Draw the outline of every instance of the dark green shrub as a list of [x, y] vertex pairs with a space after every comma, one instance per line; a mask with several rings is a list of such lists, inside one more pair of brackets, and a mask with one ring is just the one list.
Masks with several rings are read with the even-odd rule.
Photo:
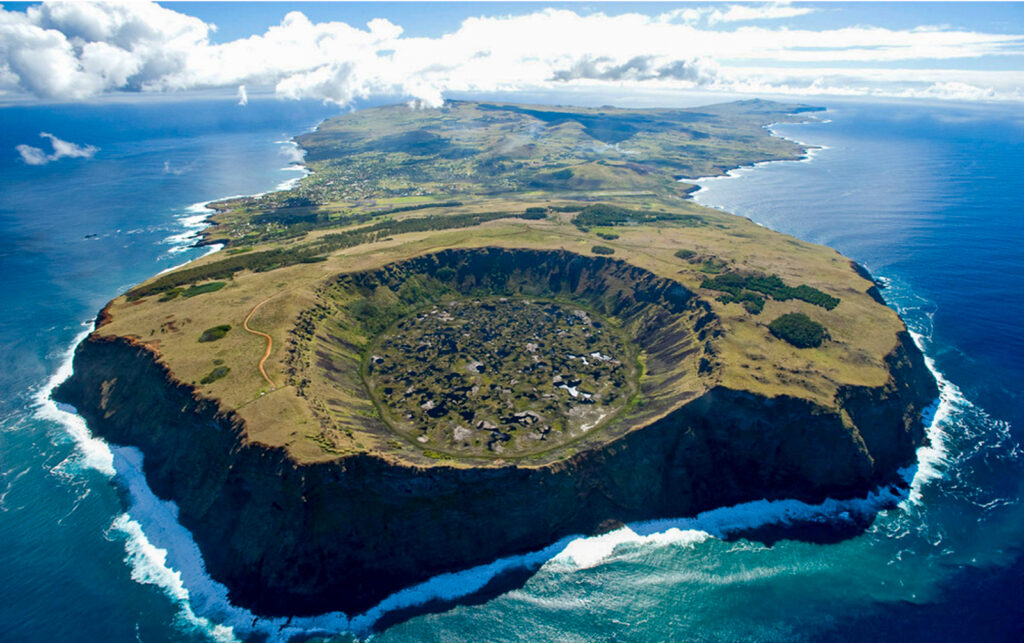
[[230, 368], [226, 366], [218, 366], [200, 380], [200, 384], [209, 384], [226, 376], [230, 372]]
[[598, 245], [594, 245], [591, 250], [594, 254], [605, 255], [610, 255], [615, 253], [614, 249], [606, 246]]
[[674, 253], [676, 257], [685, 260], [689, 261], [695, 257], [697, 253], [695, 251], [687, 249], [679, 249]]
[[231, 329], [231, 325], [217, 325], [219, 326], [212, 327], [203, 331], [198, 340], [200, 342], [213, 342], [222, 339]]
[[614, 240], [619, 238], [619, 234], [611, 233], [597, 232], [597, 236], [605, 240]]
[[771, 333], [777, 337], [786, 341], [799, 348], [819, 347], [825, 338], [825, 328], [820, 324], [812, 320], [806, 315], [802, 313], [787, 313], [775, 319], [769, 326]]
[[743, 292], [755, 291], [778, 301], [785, 301], [791, 299], [797, 299], [831, 310], [839, 304], [840, 300], [808, 285], [802, 285], [795, 287], [787, 286], [776, 274], [769, 275], [761, 273], [746, 273], [732, 272], [704, 279], [700, 287], [704, 288], [726, 292], [738, 299]]
[[840, 303], [840, 299], [829, 295], [819, 290], [807, 285], [802, 285], [789, 289], [789, 293], [792, 297], [824, 308], [827, 310], [832, 310]]
[[703, 223], [703, 219], [696, 215], [687, 215], [653, 211], [646, 211], [632, 210], [618, 206], [607, 204], [594, 204], [584, 207], [574, 219], [574, 224], [581, 229], [600, 226], [607, 227], [622, 225], [635, 225], [663, 221], [670, 221], [677, 224], [695, 226]]
[[739, 300], [747, 312], [751, 314], [759, 314], [763, 310], [765, 302], [764, 298], [758, 295], [751, 293], [744, 293]]
[[194, 286], [192, 286], [180, 292], [182, 297], [191, 297], [211, 292], [217, 291], [226, 286], [226, 282], [216, 281]]

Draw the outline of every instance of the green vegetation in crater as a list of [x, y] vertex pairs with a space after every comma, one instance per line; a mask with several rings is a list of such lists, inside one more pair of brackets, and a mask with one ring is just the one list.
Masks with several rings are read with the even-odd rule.
[[378, 334], [400, 318], [410, 314], [428, 302], [434, 302], [453, 292], [449, 284], [455, 275], [454, 270], [441, 268], [434, 277], [423, 275], [413, 275], [403, 281], [396, 292], [383, 285], [375, 287], [367, 297], [354, 300], [347, 307], [349, 314], [359, 323], [366, 334], [372, 336]]
[[403, 318], [376, 339], [365, 367], [368, 385], [385, 414], [400, 433], [431, 449], [479, 455], [490, 453], [520, 456], [579, 436], [602, 423], [627, 404], [634, 391], [632, 381], [635, 370], [632, 351], [613, 326], [578, 307], [549, 301], [517, 298], [487, 298], [444, 302]]
[[224, 337], [231, 329], [230, 325], [225, 324], [209, 328], [203, 331], [197, 341], [202, 343], [218, 341]]
[[820, 347], [826, 336], [825, 328], [820, 324], [812, 320], [806, 315], [802, 313], [788, 313], [778, 317], [768, 325], [773, 335], [799, 348]]

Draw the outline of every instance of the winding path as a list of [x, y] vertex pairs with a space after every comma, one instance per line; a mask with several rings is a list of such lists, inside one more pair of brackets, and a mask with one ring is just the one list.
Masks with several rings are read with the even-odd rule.
[[243, 322], [243, 329], [252, 334], [264, 337], [267, 342], [266, 349], [262, 358], [258, 364], [258, 368], [261, 374], [270, 386], [271, 390], [275, 390], [276, 386], [272, 379], [267, 374], [264, 366], [271, 353], [273, 342], [272, 338], [269, 334], [259, 331], [251, 329], [248, 325], [248, 323], [255, 312], [276, 295], [265, 299], [254, 306], [248, 314]]

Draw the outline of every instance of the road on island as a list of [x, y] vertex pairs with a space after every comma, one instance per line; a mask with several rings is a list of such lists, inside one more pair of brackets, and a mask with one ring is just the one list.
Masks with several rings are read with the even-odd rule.
[[258, 368], [261, 374], [270, 386], [272, 391], [276, 389], [276, 385], [268, 375], [265, 369], [265, 363], [271, 353], [273, 342], [272, 338], [269, 334], [250, 328], [248, 324], [250, 320], [256, 311], [276, 295], [274, 295], [256, 304], [248, 314], [243, 322], [243, 329], [252, 334], [264, 337], [267, 342], [264, 354], [258, 364]]

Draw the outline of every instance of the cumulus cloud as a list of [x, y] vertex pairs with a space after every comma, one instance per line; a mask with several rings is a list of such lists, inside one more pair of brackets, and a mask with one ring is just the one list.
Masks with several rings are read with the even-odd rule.
[[48, 139], [52, 148], [52, 153], [47, 153], [43, 149], [25, 144], [17, 145], [16, 149], [25, 163], [29, 165], [42, 165], [65, 158], [91, 158], [100, 148], [89, 145], [80, 145], [63, 140], [47, 132], [40, 132], [40, 137]]
[[237, 91], [238, 105], [242, 106], [246, 106], [248, 103], [248, 94], [245, 85], [239, 85]]
[[24, 12], [0, 10], [0, 59], [24, 89], [42, 98], [78, 99], [117, 89], [139, 90], [143, 88], [147, 82], [186, 67], [188, 48], [208, 44], [209, 26], [200, 20], [151, 3], [115, 2], [77, 3], [49, 2], [30, 7]]
[[[994, 71], [989, 83], [942, 76], [943, 61], [969, 61], [1024, 52], [1024, 36], [930, 26], [898, 30], [862, 25], [820, 30], [778, 26], [781, 19], [798, 17], [817, 9], [778, 3], [722, 5], [681, 9], [653, 16], [634, 13], [613, 15], [546, 9], [522, 15], [468, 18], [454, 31], [434, 38], [405, 36], [401, 26], [380, 18], [358, 27], [341, 22], [314, 22], [296, 10], [263, 33], [219, 44], [209, 40], [215, 26], [154, 3], [103, 0], [89, 3], [45, 2], [22, 11], [0, 10], [0, 93], [22, 92], [46, 99], [76, 100], [114, 91], [148, 92], [237, 87], [240, 105], [247, 101], [247, 87], [272, 89], [278, 96], [295, 99], [312, 98], [342, 105], [372, 95], [405, 95], [415, 108], [441, 105], [445, 92], [497, 91], [565, 85], [614, 84], [714, 91], [784, 93], [881, 93], [895, 96], [918, 92], [933, 98], [965, 96], [999, 100], [1020, 95], [1008, 79], [1014, 72]], [[867, 76], [825, 70], [828, 66], [871, 69], [888, 74], [886, 81], [873, 83]], [[774, 67], [761, 74], [763, 61], [772, 61]]]

